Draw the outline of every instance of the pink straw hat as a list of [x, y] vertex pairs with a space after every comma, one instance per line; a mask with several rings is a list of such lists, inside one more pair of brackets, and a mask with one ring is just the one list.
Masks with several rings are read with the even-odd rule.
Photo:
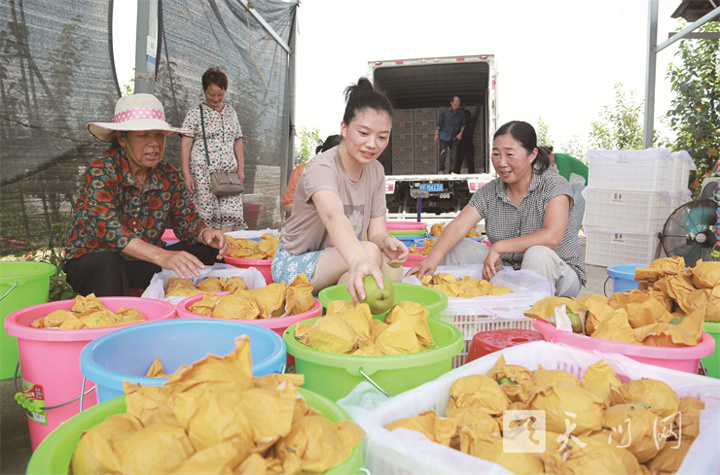
[[88, 131], [97, 139], [104, 142], [111, 142], [115, 131], [134, 131], [157, 130], [165, 131], [169, 135], [178, 133], [183, 134], [189, 134], [189, 130], [175, 128], [166, 122], [163, 105], [153, 94], [139, 93], [119, 98], [115, 107], [115, 114], [112, 122], [92, 122], [87, 124]]

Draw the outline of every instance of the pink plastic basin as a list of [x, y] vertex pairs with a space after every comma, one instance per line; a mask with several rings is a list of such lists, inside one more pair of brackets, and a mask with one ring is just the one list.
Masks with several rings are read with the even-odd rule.
[[427, 230], [427, 223], [408, 221], [387, 221], [387, 227], [388, 231], [401, 231], [422, 230]]
[[[427, 258], [427, 255], [419, 254], [409, 254], [407, 261], [402, 265], [405, 267], [413, 267], [418, 264], [422, 261]], [[423, 252], [424, 247], [417, 247], [418, 252]]]
[[273, 283], [271, 268], [273, 260], [272, 259], [254, 260], [234, 258], [226, 256], [224, 261], [228, 264], [240, 268], [248, 268], [252, 267], [258, 270], [264, 277], [267, 284]]
[[[236, 320], [265, 327], [273, 331], [282, 337], [286, 329], [295, 323], [311, 318], [321, 316], [323, 308], [322, 305], [318, 299], [314, 299], [315, 304], [312, 309], [306, 312], [299, 314], [282, 317], [272, 318], [267, 319]], [[202, 299], [204, 295], [200, 294], [185, 299], [178, 303], [176, 310], [177, 317], [183, 319], [195, 318], [216, 319], [213, 317], [208, 317], [193, 313], [189, 309], [194, 303]], [[287, 365], [295, 365], [295, 358], [291, 355], [287, 353]], [[225, 295], [229, 292], [217, 292], [216, 295]]]
[[[24, 308], [11, 313], [5, 320], [6, 332], [18, 339], [18, 348], [22, 377], [29, 388], [25, 396], [44, 401], [44, 407], [50, 407], [66, 403], [81, 395], [83, 382], [83, 376], [80, 370], [80, 354], [86, 344], [95, 339], [118, 329], [142, 323], [131, 324], [92, 329], [73, 330], [39, 329], [29, 327], [32, 322], [56, 310], [70, 310], [76, 302], [72, 299], [41, 304]], [[27, 414], [32, 449], [35, 450], [42, 440], [57, 426], [80, 412], [80, 400], [55, 408]], [[127, 308], [137, 308], [150, 321], [174, 319], [175, 307], [170, 303], [165, 301], [135, 297], [101, 297], [100, 299], [107, 308], [114, 312], [123, 306]], [[97, 404], [96, 391], [91, 391], [83, 399], [83, 409]], [[95, 385], [90, 381], [85, 381], [86, 391]]]
[[[253, 319], [251, 320], [237, 319], [237, 321], [254, 324], [265, 327], [272, 330], [281, 336], [287, 328], [295, 323], [310, 318], [320, 316], [322, 312], [322, 305], [318, 299], [314, 299], [315, 304], [312, 309], [306, 312], [299, 314], [282, 317], [263, 319]], [[204, 316], [192, 312], [188, 309], [194, 304], [203, 298], [203, 293], [186, 298], [177, 304], [176, 311], [178, 318], [202, 318], [218, 320], [217, 318]], [[229, 292], [217, 292], [216, 295], [225, 295]]]
[[696, 374], [700, 359], [709, 355], [713, 352], [715, 345], [714, 339], [706, 332], [702, 332], [702, 340], [698, 345], [686, 347], [663, 347], [624, 343], [601, 339], [569, 332], [557, 330], [552, 324], [535, 319], [532, 323], [533, 327], [542, 334], [543, 340], [557, 343], [561, 343], [588, 350], [596, 350], [607, 353], [618, 353], [640, 362], [648, 364], [681, 371]]

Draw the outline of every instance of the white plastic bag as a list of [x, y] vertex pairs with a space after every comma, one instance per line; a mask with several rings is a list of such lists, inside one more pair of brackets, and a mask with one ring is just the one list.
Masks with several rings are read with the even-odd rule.
[[492, 368], [500, 355], [504, 355], [507, 363], [522, 365], [533, 371], [541, 364], [547, 369], [559, 369], [567, 371], [579, 378], [589, 366], [604, 359], [622, 380], [648, 378], [660, 380], [671, 386], [680, 397], [693, 396], [705, 402], [706, 406], [701, 414], [699, 435], [690, 448], [677, 474], [720, 473], [720, 453], [717, 449], [717, 438], [720, 433], [720, 380], [640, 363], [622, 355], [585, 350], [556, 343], [534, 342], [501, 350], [480, 358], [451, 371], [432, 381], [388, 399], [383, 397], [367, 382], [360, 383], [348, 395], [337, 402], [368, 434], [363, 442], [365, 467], [374, 473], [416, 474], [429, 473], [509, 473], [503, 467], [432, 442], [420, 434], [407, 430], [386, 431], [383, 426], [400, 418], [411, 417], [428, 410], [436, 410], [440, 416], [444, 416], [448, 401], [450, 387], [458, 378], [475, 374], [484, 374]]
[[[236, 276], [242, 277], [249, 289], [253, 289], [264, 287], [266, 283], [264, 276], [258, 270], [253, 267], [247, 268], [240, 268], [226, 264], [217, 263], [210, 267], [206, 267], [203, 269], [198, 269], [201, 275], [190, 280], [196, 285], [207, 277], [223, 277], [228, 278]], [[168, 282], [170, 277], [179, 277], [174, 271], [168, 269], [164, 269], [160, 272], [155, 274], [152, 278], [150, 283], [143, 293], [141, 297], [157, 299], [166, 301], [176, 305], [187, 297], [185, 296], [165, 297]]]
[[[548, 280], [531, 270], [515, 270], [510, 267], [502, 267], [489, 283], [494, 285], [507, 287], [514, 293], [497, 296], [485, 296], [469, 298], [448, 297], [448, 305], [441, 315], [445, 316], [462, 315], [481, 315], [499, 319], [521, 320], [528, 319], [522, 313], [539, 300], [548, 296], [554, 295], [554, 285]], [[467, 266], [438, 266], [436, 273], [448, 273], [457, 279], [468, 275], [482, 281], [483, 264], [475, 264]], [[421, 285], [419, 280], [414, 276], [403, 278], [403, 282]]]

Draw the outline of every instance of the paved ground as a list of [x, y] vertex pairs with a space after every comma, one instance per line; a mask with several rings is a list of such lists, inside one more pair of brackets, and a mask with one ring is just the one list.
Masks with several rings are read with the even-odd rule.
[[[23, 410], [14, 400], [14, 392], [12, 380], [0, 381], [0, 474], [25, 474], [29, 459], [32, 454], [30, 444], [27, 419]], [[587, 265], [588, 285], [582, 289], [580, 296], [591, 294], [603, 294], [603, 288], [608, 277], [605, 267]], [[611, 282], [607, 282], [607, 293], [611, 292]]]

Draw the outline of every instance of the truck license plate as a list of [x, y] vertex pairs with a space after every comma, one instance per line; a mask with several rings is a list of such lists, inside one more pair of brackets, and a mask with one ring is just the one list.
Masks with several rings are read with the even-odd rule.
[[442, 192], [444, 191], [443, 184], [441, 183], [422, 183], [419, 185], [419, 189], [423, 190], [427, 190], [431, 192]]

